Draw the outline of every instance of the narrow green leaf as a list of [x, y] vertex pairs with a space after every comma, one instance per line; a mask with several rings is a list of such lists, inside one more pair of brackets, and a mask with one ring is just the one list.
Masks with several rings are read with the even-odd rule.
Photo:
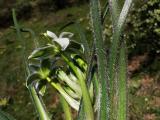
[[101, 87], [101, 96], [100, 105], [101, 103], [100, 108], [101, 106], [100, 111], [100, 118], [98, 119], [103, 120], [108, 120], [109, 113], [108, 112], [108, 104], [109, 100], [108, 102], [107, 87], [107, 79], [106, 74], [107, 76], [106, 69], [106, 59], [104, 45], [102, 34], [101, 18], [100, 11], [100, 4], [98, 0], [92, 0], [90, 1], [91, 7], [90, 6], [91, 10], [91, 18], [93, 30], [94, 38], [95, 47], [97, 56], [98, 70], [98, 77]]
[[[86, 79], [87, 87], [89, 88], [92, 78], [92, 76], [93, 76], [95, 71], [93, 69], [94, 64], [93, 66], [95, 54], [95, 50], [94, 47], [95, 49], [94, 44], [92, 47], [91, 56], [88, 63]], [[81, 98], [79, 112], [78, 110], [78, 115], [77, 120], [84, 120], [85, 118], [85, 117], [84, 113], [85, 115], [84, 108], [83, 98]], [[94, 84], [94, 81], [93, 82]]]
[[17, 20], [16, 16], [16, 12], [15, 9], [12, 9], [12, 14], [14, 25], [16, 29], [18, 39], [21, 43], [23, 47], [22, 46], [23, 50], [22, 48], [22, 54], [21, 52], [23, 59], [23, 61], [24, 65], [23, 63], [24, 67], [23, 65], [25, 72], [25, 77], [26, 77], [28, 73], [29, 75], [28, 62], [27, 64], [26, 51], [25, 52], [26, 48], [25, 44], [26, 44], [21, 34], [20, 27]]
[[120, 11], [119, 9], [118, 0], [109, 0], [109, 4], [110, 10], [112, 21], [113, 26], [113, 30], [115, 30], [117, 25], [119, 15]]
[[98, 95], [100, 93], [98, 93], [100, 88], [98, 87], [100, 87], [97, 75], [98, 74], [94, 73], [93, 78], [93, 82], [95, 94]]
[[94, 75], [97, 71], [97, 61], [94, 59], [96, 58], [95, 55], [96, 57], [95, 52], [95, 45], [92, 46], [91, 56], [88, 64], [87, 71], [87, 79], [86, 77], [87, 84], [88, 88], [89, 87], [91, 82]]
[[80, 68], [82, 72], [85, 72], [86, 74], [87, 68], [87, 63], [84, 61], [85, 60], [78, 55], [76, 54], [71, 54], [71, 59], [72, 57], [73, 62], [75, 65], [76, 66]]
[[[116, 27], [116, 31], [114, 32], [113, 39], [113, 43], [111, 49], [109, 64], [110, 65], [109, 70], [111, 74], [113, 73], [115, 72], [113, 72], [115, 68], [114, 67], [117, 56], [118, 48], [119, 42], [120, 44], [121, 36], [123, 31], [124, 25], [127, 15], [129, 11], [130, 5], [131, 7], [132, 0], [125, 0], [125, 3], [124, 4], [118, 20]], [[113, 76], [112, 74], [110, 78], [111, 78], [112, 80]]]
[[120, 51], [119, 62], [118, 60], [119, 64], [119, 68], [118, 77], [119, 75], [118, 82], [118, 105], [117, 116], [117, 120], [127, 120], [127, 75], [126, 77], [127, 71], [127, 65], [126, 48], [124, 41], [121, 46]]
[[122, 9], [119, 17], [117, 26], [120, 32], [121, 30], [122, 32], [126, 19], [127, 16], [132, 3], [132, 0], [125, 0], [125, 2]]
[[109, 5], [108, 0], [107, 0], [104, 6], [102, 13], [102, 25], [104, 22], [106, 17], [109, 10]]
[[15, 9], [12, 9], [12, 14], [14, 25], [15, 26], [18, 38], [19, 41], [23, 40], [22, 39], [21, 33], [20, 32], [20, 28], [18, 22], [17, 23], [16, 13]]
[[10, 115], [9, 114], [4, 112], [0, 110], [0, 120], [17, 120], [15, 119]]
[[117, 2], [116, 0], [110, 0], [110, 11], [112, 16], [113, 24], [113, 37], [112, 44], [110, 50], [108, 65], [109, 80], [110, 86], [110, 98], [111, 104], [110, 104], [111, 106], [110, 111], [111, 109], [110, 113], [111, 119], [114, 119], [116, 112], [116, 110], [114, 106], [114, 97], [116, 96], [115, 91], [115, 85], [116, 79], [115, 77], [116, 73], [115, 69], [116, 71], [116, 64], [118, 49], [118, 45], [119, 47], [121, 37], [123, 30], [124, 25], [126, 18], [127, 15], [132, 2], [132, 0], [125, 0], [125, 2], [121, 12], [119, 16], [118, 14], [119, 12]]
[[64, 98], [63, 96], [59, 95], [60, 97], [60, 101], [62, 105], [63, 110], [65, 114], [65, 120], [72, 120], [72, 117], [71, 110], [67, 102]]

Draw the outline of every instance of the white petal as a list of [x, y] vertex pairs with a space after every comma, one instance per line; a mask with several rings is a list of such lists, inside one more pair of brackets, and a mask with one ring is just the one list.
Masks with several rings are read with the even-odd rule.
[[64, 50], [68, 47], [70, 40], [67, 38], [59, 38], [54, 40], [61, 46], [62, 50]]
[[58, 38], [55, 33], [51, 32], [52, 31], [47, 31], [47, 35], [52, 38], [54, 39], [58, 39]]
[[73, 37], [74, 34], [70, 32], [62, 32], [59, 36], [59, 38], [63, 38], [65, 36], [69, 38]]

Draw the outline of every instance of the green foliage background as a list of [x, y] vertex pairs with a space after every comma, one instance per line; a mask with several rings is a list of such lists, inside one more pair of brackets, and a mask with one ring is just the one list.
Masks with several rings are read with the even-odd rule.
[[153, 52], [159, 53], [160, 51], [160, 4], [159, 0], [148, 0], [148, 2], [144, 3], [143, 3], [141, 7], [138, 7], [134, 6], [131, 13], [129, 18], [128, 20], [128, 24], [126, 30], [129, 30], [128, 36], [127, 40], [131, 42], [131, 44], [134, 44], [134, 46], [132, 50], [133, 52], [137, 52], [141, 53], [155, 51]]

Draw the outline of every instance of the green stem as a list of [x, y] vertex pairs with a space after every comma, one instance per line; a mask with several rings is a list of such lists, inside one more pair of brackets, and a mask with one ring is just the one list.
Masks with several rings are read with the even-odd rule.
[[65, 119], [68, 120], [72, 120], [71, 110], [67, 102], [62, 95], [58, 96], [60, 97], [60, 101], [62, 105], [62, 107], [64, 111], [65, 115]]
[[25, 44], [26, 44], [24, 40], [23, 39], [22, 35], [21, 34], [20, 27], [17, 20], [16, 16], [16, 12], [15, 9], [12, 9], [12, 14], [14, 25], [16, 29], [17, 37], [20, 42], [21, 42], [22, 46], [22, 53], [21, 53], [23, 57], [23, 63], [25, 67], [23, 68], [27, 71], [25, 71], [25, 75], [26, 77], [28, 73], [29, 75], [28, 62], [27, 64], [26, 51], [25, 52], [26, 48]]
[[34, 104], [39, 115], [40, 120], [50, 120], [49, 116], [45, 109], [45, 108], [38, 95], [33, 85], [29, 85], [28, 88], [32, 97]]
[[81, 72], [79, 68], [74, 65], [64, 54], [61, 54], [63, 58], [68, 64], [69, 65], [76, 75], [80, 83], [80, 84], [82, 91], [82, 96], [84, 104], [84, 110], [86, 114], [84, 115], [86, 115], [86, 119], [89, 120], [94, 120], [94, 116], [93, 109], [90, 96], [89, 93], [89, 89], [88, 91], [87, 86], [85, 82], [85, 75]]

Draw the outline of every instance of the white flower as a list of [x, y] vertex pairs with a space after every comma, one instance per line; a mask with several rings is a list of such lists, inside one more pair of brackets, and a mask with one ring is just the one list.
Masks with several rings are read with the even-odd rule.
[[[58, 38], [56, 35], [56, 34], [50, 31], [47, 31], [46, 35], [52, 38], [54, 42], [55, 40], [61, 47], [62, 51], [64, 51], [68, 46], [70, 42], [70, 41], [69, 37], [70, 38], [73, 36], [73, 33], [67, 32], [62, 32], [59, 36]], [[67, 35], [68, 37], [63, 37]]]

